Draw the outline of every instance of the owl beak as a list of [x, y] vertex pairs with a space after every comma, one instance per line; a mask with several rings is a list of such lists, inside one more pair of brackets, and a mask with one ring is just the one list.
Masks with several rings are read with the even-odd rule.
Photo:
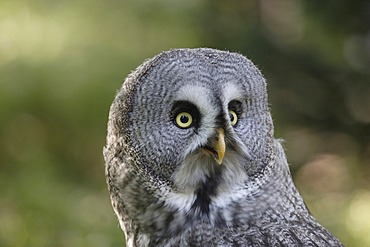
[[202, 148], [205, 152], [209, 154], [214, 158], [217, 163], [217, 164], [221, 165], [223, 161], [224, 156], [226, 147], [225, 143], [224, 134], [224, 129], [222, 128], [218, 128], [217, 131], [217, 135], [213, 142], [212, 141], [211, 146]]

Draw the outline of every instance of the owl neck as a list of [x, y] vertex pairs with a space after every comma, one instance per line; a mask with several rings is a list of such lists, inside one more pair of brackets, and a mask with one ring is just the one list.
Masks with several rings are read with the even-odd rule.
[[207, 179], [199, 185], [199, 186], [193, 193], [195, 199], [194, 200], [193, 204], [191, 205], [191, 209], [193, 212], [193, 214], [198, 214], [198, 216], [205, 216], [209, 217], [210, 211], [210, 206], [212, 202], [212, 198], [216, 196], [217, 196], [218, 185], [222, 179], [222, 174], [220, 169], [217, 169], [211, 176], [207, 177]]
[[[225, 174], [221, 170], [217, 170], [195, 189], [187, 192], [182, 192], [174, 191], [168, 184], [164, 183], [156, 187], [157, 193], [147, 193], [142, 195], [154, 196], [151, 198], [141, 198], [129, 206], [135, 209], [140, 208], [142, 211], [133, 218], [137, 219], [136, 224], [141, 230], [145, 229], [152, 234], [159, 236], [166, 236], [176, 235], [193, 227], [197, 224], [201, 223], [220, 228], [238, 225], [243, 225], [247, 226], [249, 222], [253, 221], [263, 213], [269, 211], [283, 215], [289, 213], [289, 211], [276, 211], [282, 206], [292, 208], [300, 214], [309, 217], [307, 210], [292, 181], [286, 160], [280, 143], [276, 142], [274, 159], [255, 177], [250, 177], [241, 183], [231, 183], [225, 184]], [[151, 202], [146, 206], [141, 203]], [[128, 198], [127, 203], [131, 203]], [[148, 227], [148, 220], [150, 224]]]

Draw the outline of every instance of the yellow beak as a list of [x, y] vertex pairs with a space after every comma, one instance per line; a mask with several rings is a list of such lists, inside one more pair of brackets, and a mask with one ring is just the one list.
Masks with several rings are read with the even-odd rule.
[[205, 151], [209, 154], [214, 158], [217, 163], [217, 164], [221, 165], [222, 164], [226, 148], [224, 136], [224, 131], [222, 128], [218, 128], [217, 131], [217, 135], [214, 141], [212, 142], [210, 147], [206, 147], [202, 149]]

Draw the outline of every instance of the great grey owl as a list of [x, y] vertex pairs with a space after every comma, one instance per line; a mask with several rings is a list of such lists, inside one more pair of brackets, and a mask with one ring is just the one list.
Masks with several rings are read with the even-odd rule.
[[145, 62], [129, 75], [113, 101], [109, 116], [107, 142], [104, 152], [107, 182], [113, 207], [127, 240], [127, 246], [343, 246], [340, 242], [311, 216], [293, 183], [283, 148], [279, 140], [274, 139], [274, 129], [269, 107], [264, 77], [252, 62], [240, 54], [205, 48], [193, 49], [177, 49], [164, 52]]

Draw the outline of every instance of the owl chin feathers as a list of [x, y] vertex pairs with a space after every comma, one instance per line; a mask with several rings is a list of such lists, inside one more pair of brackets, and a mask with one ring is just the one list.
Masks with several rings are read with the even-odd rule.
[[185, 152], [186, 156], [173, 174], [171, 178], [174, 184], [174, 191], [181, 193], [192, 193], [212, 183], [212, 188], [209, 188], [207, 192], [215, 196], [219, 192], [226, 192], [239, 187], [247, 181], [249, 177], [246, 171], [249, 169], [244, 166], [253, 164], [247, 160], [252, 160], [245, 145], [235, 136], [231, 130], [226, 130], [226, 133], [223, 128], [218, 128], [212, 136], [207, 139], [206, 146], [199, 143], [195, 143], [188, 152]]
[[173, 174], [172, 179], [177, 192], [186, 193], [191, 193], [198, 189], [209, 181], [216, 179], [214, 186], [217, 191], [223, 191], [232, 189], [248, 180], [248, 176], [243, 169], [243, 164], [246, 159], [235, 151], [226, 151], [225, 156], [221, 165], [218, 164], [212, 156], [207, 154], [201, 149], [199, 149], [187, 157]]

